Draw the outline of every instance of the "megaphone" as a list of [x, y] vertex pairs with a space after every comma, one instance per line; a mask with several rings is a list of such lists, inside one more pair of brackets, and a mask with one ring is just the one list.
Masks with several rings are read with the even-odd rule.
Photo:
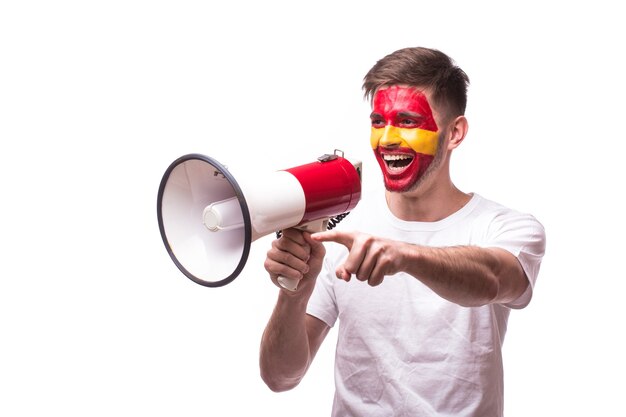
[[[181, 272], [193, 281], [206, 287], [220, 287], [233, 281], [241, 272], [246, 263], [252, 242], [263, 236], [291, 227], [311, 232], [326, 230], [336, 219], [353, 209], [361, 199], [361, 161], [350, 162], [343, 157], [343, 152], [336, 150], [333, 154], [326, 154], [311, 163], [283, 170], [236, 180], [226, 167], [211, 157], [199, 154], [188, 154], [177, 159], [166, 169], [160, 184], [157, 201], [157, 213], [160, 233], [170, 257]], [[280, 277], [279, 282], [284, 288], [295, 290], [298, 282]]]

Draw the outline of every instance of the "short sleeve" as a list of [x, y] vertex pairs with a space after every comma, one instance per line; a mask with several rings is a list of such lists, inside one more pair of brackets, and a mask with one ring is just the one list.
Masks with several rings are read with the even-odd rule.
[[504, 305], [509, 308], [520, 309], [526, 307], [531, 300], [543, 256], [545, 252], [546, 242], [545, 230], [541, 223], [531, 215], [512, 211], [506, 211], [494, 217], [488, 230], [487, 241], [485, 245], [504, 249], [511, 253], [517, 258], [529, 281], [529, 286], [523, 294], [515, 300]]

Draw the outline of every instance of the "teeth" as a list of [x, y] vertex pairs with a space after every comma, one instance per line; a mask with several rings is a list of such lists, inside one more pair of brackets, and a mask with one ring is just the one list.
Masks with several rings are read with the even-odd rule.
[[381, 155], [387, 166], [388, 170], [393, 171], [391, 172], [399, 173], [403, 171], [412, 163], [413, 157], [412, 155], [402, 154], [383, 154]]
[[390, 155], [386, 154], [382, 156], [385, 161], [396, 161], [401, 160], [412, 159], [412, 157], [408, 155]]

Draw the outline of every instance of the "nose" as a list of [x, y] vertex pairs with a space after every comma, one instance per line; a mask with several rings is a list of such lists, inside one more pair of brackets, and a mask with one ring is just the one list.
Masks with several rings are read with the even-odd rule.
[[402, 140], [398, 134], [397, 129], [391, 125], [387, 125], [384, 129], [382, 136], [380, 139], [379, 144], [380, 146], [389, 147], [399, 146]]

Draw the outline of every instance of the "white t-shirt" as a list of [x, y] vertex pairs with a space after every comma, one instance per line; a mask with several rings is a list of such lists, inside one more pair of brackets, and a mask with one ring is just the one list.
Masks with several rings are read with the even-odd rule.
[[503, 371], [501, 349], [511, 308], [522, 308], [529, 304], [545, 247], [545, 235], [543, 227], [533, 216], [516, 212], [474, 194], [469, 202], [457, 212], [438, 222], [409, 222], [398, 219], [389, 210], [382, 196], [373, 206], [361, 205], [338, 226], [341, 230], [355, 230], [395, 240], [436, 247], [467, 245], [502, 248], [516, 255], [530, 282], [529, 290], [509, 305], [491, 305], [470, 308], [459, 306], [440, 297], [414, 277], [404, 273], [386, 277], [381, 285], [374, 287], [355, 279], [345, 282], [336, 278], [334, 269], [346, 259], [347, 249], [339, 244], [327, 244], [327, 255], [314, 292], [309, 302], [307, 312], [332, 327], [339, 318], [339, 326], [335, 365], [336, 390], [333, 407], [333, 417], [452, 416], [499, 417], [503, 411]]

